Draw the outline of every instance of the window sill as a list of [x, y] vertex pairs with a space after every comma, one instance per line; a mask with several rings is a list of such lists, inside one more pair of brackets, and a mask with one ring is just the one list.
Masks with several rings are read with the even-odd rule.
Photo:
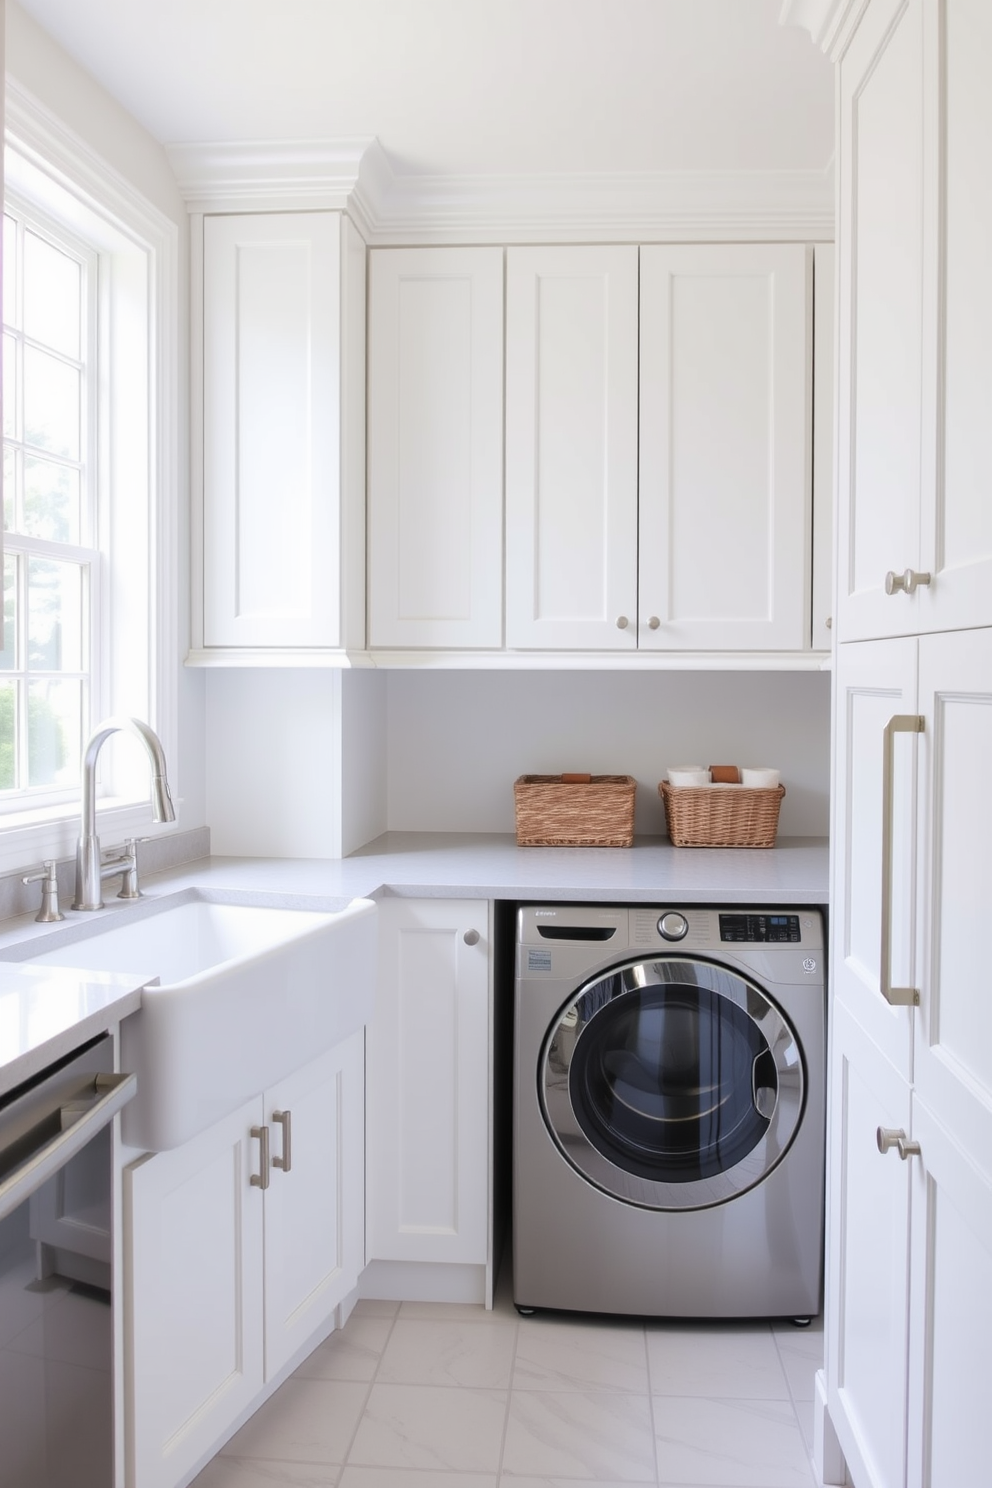
[[[80, 830], [80, 807], [75, 804], [10, 814], [0, 818], [0, 873], [30, 868], [48, 859], [74, 858]], [[103, 847], [115, 846], [128, 837], [162, 836], [181, 830], [179, 823], [159, 824], [152, 819], [150, 801], [108, 798], [97, 803], [97, 831]], [[177, 818], [182, 805], [176, 800]]]

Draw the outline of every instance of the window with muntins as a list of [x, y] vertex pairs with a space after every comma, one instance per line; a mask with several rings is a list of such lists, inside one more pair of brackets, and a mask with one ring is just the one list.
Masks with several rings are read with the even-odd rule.
[[94, 676], [100, 564], [96, 469], [96, 389], [98, 385], [96, 321], [98, 259], [90, 246], [8, 197], [3, 223], [4, 535], [4, 647], [0, 655], [0, 813], [65, 801], [78, 789], [81, 748], [92, 724], [92, 704], [100, 689]]
[[[3, 302], [4, 336], [4, 648], [0, 654], [0, 873], [73, 855], [80, 830], [80, 762], [88, 736], [105, 718], [125, 714], [150, 724], [164, 745], [174, 797], [180, 799], [177, 718], [181, 589], [177, 543], [184, 454], [179, 408], [181, 217], [166, 214], [142, 191], [143, 166], [133, 182], [80, 139], [7, 72]], [[98, 830], [108, 848], [151, 826], [149, 761], [132, 736], [115, 733], [100, 752], [96, 794]]]

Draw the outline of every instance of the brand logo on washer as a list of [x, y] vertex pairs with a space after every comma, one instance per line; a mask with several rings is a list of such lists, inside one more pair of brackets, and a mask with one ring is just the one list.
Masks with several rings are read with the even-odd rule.
[[807, 957], [802, 963], [804, 971], [808, 973], [812, 973], [816, 971], [817, 967], [817, 963], [815, 959]]

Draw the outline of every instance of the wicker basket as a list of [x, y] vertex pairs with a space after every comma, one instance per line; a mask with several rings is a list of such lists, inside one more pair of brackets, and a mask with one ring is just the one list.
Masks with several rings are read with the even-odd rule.
[[634, 777], [615, 775], [522, 775], [514, 783], [517, 846], [632, 846], [634, 835], [634, 806], [636, 783]]
[[786, 792], [784, 786], [769, 788], [731, 787], [673, 787], [666, 781], [658, 785], [664, 804], [670, 838], [674, 846], [747, 847], [774, 847], [781, 801]]

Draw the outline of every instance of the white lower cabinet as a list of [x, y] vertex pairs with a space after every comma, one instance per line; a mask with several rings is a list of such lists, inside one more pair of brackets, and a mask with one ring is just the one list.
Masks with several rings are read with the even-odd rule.
[[231, 1428], [306, 1341], [316, 1335], [357, 1282], [363, 1263], [363, 1162], [364, 1034], [359, 1032], [178, 1149], [147, 1156], [125, 1170], [125, 1306], [127, 1482], [130, 1488], [172, 1488], [229, 1435]]
[[992, 799], [984, 780], [992, 748], [992, 629], [977, 629], [839, 646], [835, 674], [834, 868], [832, 930], [833, 1004], [830, 1067], [825, 1402], [832, 1431], [856, 1488], [953, 1488], [987, 1479], [983, 1391], [992, 1311], [992, 1014], [982, 979], [985, 916], [992, 892]]
[[367, 1255], [368, 1261], [449, 1263], [486, 1268], [489, 1254], [490, 1126], [489, 1032], [490, 1022], [490, 907], [487, 902], [395, 899], [379, 902], [380, 944], [376, 1009], [367, 1033]]

